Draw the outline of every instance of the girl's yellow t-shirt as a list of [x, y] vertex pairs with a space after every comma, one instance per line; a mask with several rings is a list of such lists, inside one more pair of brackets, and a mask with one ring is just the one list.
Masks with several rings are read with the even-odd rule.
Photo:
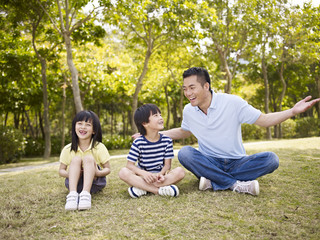
[[110, 159], [110, 155], [107, 149], [103, 143], [99, 142], [96, 145], [96, 146], [91, 149], [92, 143], [91, 141], [90, 147], [87, 150], [83, 151], [78, 147], [78, 148], [77, 152], [73, 151], [69, 151], [71, 150], [71, 143], [65, 146], [61, 152], [59, 161], [67, 166], [70, 165], [72, 159], [76, 156], [82, 157], [92, 154], [97, 164], [101, 167]]

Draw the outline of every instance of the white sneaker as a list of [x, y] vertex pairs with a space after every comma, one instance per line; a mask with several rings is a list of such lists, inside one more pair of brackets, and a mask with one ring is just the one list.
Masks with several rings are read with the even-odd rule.
[[79, 201], [78, 208], [79, 210], [83, 210], [90, 209], [91, 207], [91, 195], [90, 193], [86, 191], [82, 191], [79, 196]]
[[66, 210], [77, 210], [78, 208], [78, 202], [79, 194], [75, 191], [73, 191], [69, 193], [66, 197], [65, 211]]
[[199, 190], [204, 191], [208, 189], [212, 189], [212, 185], [210, 180], [205, 178], [206, 177], [201, 177], [200, 179], [199, 186]]
[[236, 181], [236, 182], [232, 187], [231, 189], [236, 192], [243, 193], [247, 193], [253, 195], [259, 195], [259, 184], [257, 180], [252, 180], [254, 181]]
[[129, 193], [132, 198], [138, 198], [142, 196], [147, 194], [148, 193], [144, 190], [134, 187], [129, 187], [128, 190]]
[[164, 196], [168, 196], [177, 197], [179, 194], [179, 190], [177, 186], [173, 185], [169, 185], [169, 186], [160, 187], [158, 191], [159, 195]]

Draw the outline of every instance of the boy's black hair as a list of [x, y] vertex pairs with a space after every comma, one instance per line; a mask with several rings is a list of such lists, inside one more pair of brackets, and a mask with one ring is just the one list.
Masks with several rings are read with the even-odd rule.
[[102, 131], [99, 119], [97, 115], [92, 111], [88, 110], [84, 110], [86, 111], [81, 111], [77, 113], [72, 122], [72, 135], [71, 152], [72, 150], [76, 152], [77, 152], [79, 141], [78, 137], [76, 133], [75, 128], [76, 123], [80, 121], [91, 122], [93, 127], [92, 144], [91, 148], [95, 147], [96, 142], [102, 142]]
[[144, 126], [143, 127], [143, 123], [148, 123], [149, 121], [149, 117], [154, 114], [161, 113], [160, 109], [154, 104], [144, 104], [135, 111], [134, 117], [134, 121], [140, 134], [145, 135], [146, 135], [146, 130]]
[[211, 91], [211, 82], [209, 74], [207, 70], [203, 68], [199, 67], [193, 67], [184, 71], [183, 75], [183, 79], [187, 78], [188, 77], [196, 75], [197, 77], [197, 81], [203, 86], [207, 81], [209, 84], [209, 91]]

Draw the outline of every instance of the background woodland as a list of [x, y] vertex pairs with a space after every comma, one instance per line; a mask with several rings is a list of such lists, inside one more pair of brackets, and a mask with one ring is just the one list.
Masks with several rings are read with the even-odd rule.
[[[98, 114], [103, 128], [104, 142], [109, 149], [126, 148], [130, 147], [132, 133], [136, 132], [132, 117], [136, 108], [145, 103], [153, 103], [159, 105], [165, 120], [165, 128], [179, 127], [181, 123], [183, 106], [188, 103], [182, 92], [182, 72], [190, 67], [199, 66], [206, 68], [210, 74], [214, 91], [239, 95], [255, 107], [266, 113], [284, 110], [292, 107], [296, 102], [309, 95], [320, 98], [320, 7], [308, 3], [298, 5], [286, 0], [220, 0], [212, 1], [190, 0], [112, 0], [89, 1], [85, 0], [0, 0], [0, 132], [0, 163], [15, 161], [21, 156], [48, 156], [60, 154], [61, 147], [70, 142], [71, 121], [77, 112], [88, 108]], [[242, 125], [243, 140], [320, 136], [320, 103], [310, 110], [277, 126], [265, 129], [252, 125]], [[176, 143], [195, 143], [195, 139], [191, 138]]]

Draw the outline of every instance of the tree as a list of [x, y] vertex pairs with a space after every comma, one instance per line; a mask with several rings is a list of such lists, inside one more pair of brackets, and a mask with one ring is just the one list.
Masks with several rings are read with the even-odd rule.
[[[58, 11], [56, 12], [52, 11], [50, 12], [45, 9], [44, 3], [39, 0], [37, 0], [39, 4], [43, 10], [48, 16], [57, 32], [63, 37], [67, 54], [67, 63], [71, 74], [72, 80], [72, 84], [73, 94], [76, 112], [83, 110], [83, 108], [79, 86], [78, 71], [74, 63], [73, 59], [72, 46], [71, 35], [78, 29], [84, 26], [84, 24], [90, 20], [94, 19], [98, 13], [99, 6], [92, 9], [87, 15], [88, 16], [83, 16], [81, 13], [82, 8], [88, 4], [89, 0], [79, 1], [65, 0], [64, 2], [60, 0], [56, 0], [56, 3]], [[75, 18], [80, 15], [79, 20]], [[58, 18], [59, 23], [60, 24], [54, 19]]]
[[246, 47], [248, 33], [249, 29], [248, 22], [244, 21], [243, 18], [247, 13], [250, 6], [249, 2], [224, 0], [219, 0], [217, 1], [204, 1], [201, 5], [197, 16], [200, 24], [200, 31], [206, 41], [206, 46], [212, 59], [220, 65], [220, 71], [224, 72], [224, 77], [226, 81], [225, 88], [226, 93], [232, 93], [232, 84], [233, 80], [236, 76], [239, 62]]
[[[133, 116], [138, 104], [138, 98], [144, 82], [148, 69], [149, 62], [153, 53], [164, 46], [164, 44], [168, 44], [179, 35], [179, 28], [182, 21], [179, 17], [181, 14], [181, 10], [179, 7], [179, 1], [159, 0], [161, 1], [149, 1], [141, 0], [137, 1], [127, 0], [117, 1], [116, 9], [116, 13], [113, 17], [113, 24], [118, 26], [123, 32], [123, 36], [127, 41], [128, 47], [132, 49], [137, 55], [138, 61], [143, 61], [143, 65], [138, 68], [139, 70], [132, 101], [132, 111], [131, 122], [133, 122]], [[133, 132], [136, 132], [136, 127], [132, 125]]]

